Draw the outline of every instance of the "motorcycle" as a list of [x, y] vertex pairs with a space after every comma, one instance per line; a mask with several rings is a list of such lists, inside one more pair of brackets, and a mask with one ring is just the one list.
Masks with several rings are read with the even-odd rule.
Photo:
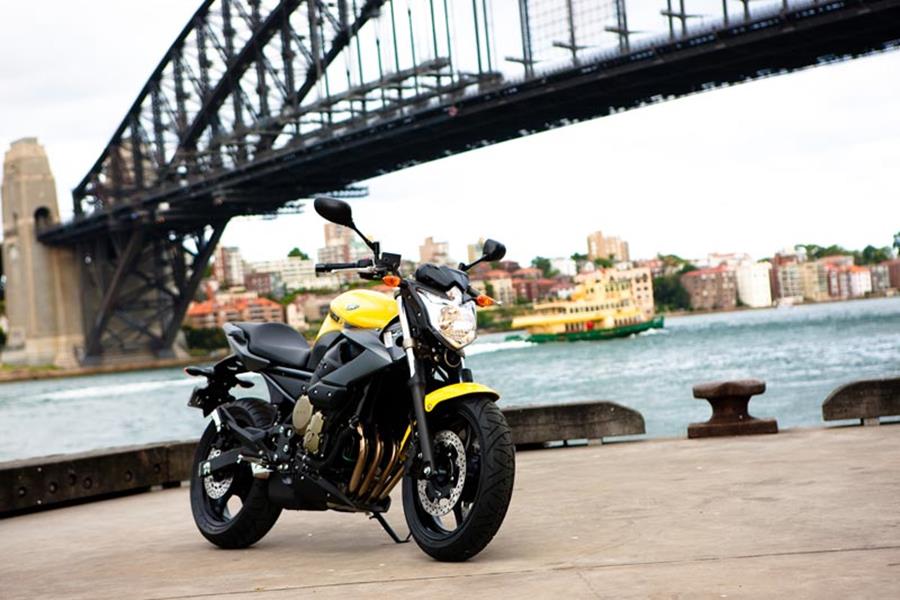
[[[348, 203], [332, 198], [316, 198], [315, 211], [329, 221], [352, 229], [372, 251], [373, 258], [347, 263], [316, 264], [317, 274], [354, 269], [363, 280], [380, 281], [394, 289], [393, 296], [361, 288], [336, 296], [311, 348], [301, 334], [284, 324], [237, 322], [223, 325], [232, 354], [210, 367], [187, 367], [186, 373], [207, 379], [192, 392], [189, 405], [212, 417], [197, 446], [190, 485], [190, 502], [195, 523], [205, 539], [222, 548], [244, 548], [256, 543], [273, 527], [282, 510], [331, 510], [369, 514], [398, 544], [413, 539], [424, 552], [440, 561], [465, 561], [483, 550], [500, 529], [512, 496], [516, 457], [509, 427], [497, 404], [499, 393], [475, 381], [465, 362], [465, 348], [476, 339], [476, 306], [487, 307], [496, 301], [472, 289], [467, 271], [480, 262], [501, 260], [506, 247], [489, 239], [479, 260], [454, 267], [422, 263], [411, 278], [400, 276], [401, 255], [384, 252], [357, 229]], [[402, 480], [403, 509], [410, 534], [402, 540], [383, 517], [391, 505], [391, 493]], [[269, 398], [236, 398], [232, 391], [254, 385], [238, 375], [256, 372], [264, 381]]]

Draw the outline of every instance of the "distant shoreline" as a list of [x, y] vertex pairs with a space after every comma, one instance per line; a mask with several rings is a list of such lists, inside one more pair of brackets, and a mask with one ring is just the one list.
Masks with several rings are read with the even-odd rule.
[[[214, 361], [224, 356], [225, 350], [206, 356], [195, 356], [183, 358], [161, 359], [149, 362], [124, 362], [115, 364], [80, 367], [72, 369], [45, 367], [17, 367], [6, 365], [0, 371], [0, 386], [4, 383], [97, 375], [181, 367]], [[753, 308], [744, 306], [730, 309], [695, 311], [683, 311], [660, 313], [667, 318], [677, 318], [715, 314], [777, 309], [777, 306]], [[806, 302], [794, 305], [789, 308], [827, 304], [896, 298], [900, 300], [900, 296], [878, 296], [878, 297], [838, 299], [815, 302]], [[488, 334], [508, 333], [519, 330], [488, 328], [483, 328], [481, 333]]]
[[74, 368], [32, 367], [19, 367], [4, 365], [4, 370], [0, 370], [0, 384], [25, 381], [42, 380], [96, 375], [182, 367], [215, 360], [224, 354], [220, 353], [214, 355], [167, 359], [160, 359], [148, 362], [124, 362], [115, 364], [79, 367]]

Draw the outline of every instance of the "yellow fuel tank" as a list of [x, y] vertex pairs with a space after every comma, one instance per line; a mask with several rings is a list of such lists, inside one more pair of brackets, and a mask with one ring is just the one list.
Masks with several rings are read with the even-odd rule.
[[330, 310], [317, 335], [317, 339], [326, 333], [339, 330], [346, 326], [367, 329], [383, 329], [397, 314], [397, 306], [396, 301], [392, 296], [366, 289], [360, 289], [346, 292], [336, 297], [330, 304]]

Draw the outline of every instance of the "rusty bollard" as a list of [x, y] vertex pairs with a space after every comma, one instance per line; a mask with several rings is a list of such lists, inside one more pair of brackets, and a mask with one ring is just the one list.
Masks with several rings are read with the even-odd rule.
[[764, 393], [766, 388], [765, 381], [750, 379], [745, 380], [703, 383], [693, 386], [693, 394], [695, 398], [708, 400], [714, 412], [708, 422], [690, 424], [688, 428], [688, 438], [694, 438], [778, 433], [777, 421], [773, 418], [758, 419], [751, 416], [748, 411], [748, 404], [751, 396]]

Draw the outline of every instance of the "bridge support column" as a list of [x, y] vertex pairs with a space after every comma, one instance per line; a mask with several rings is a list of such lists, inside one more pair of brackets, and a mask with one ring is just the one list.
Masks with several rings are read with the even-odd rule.
[[45, 151], [35, 138], [25, 138], [12, 143], [4, 158], [2, 192], [3, 242], [3, 264], [6, 277], [5, 299], [9, 324], [6, 347], [1, 354], [3, 362], [28, 365], [76, 366], [83, 343], [81, 310], [75, 254], [71, 249], [50, 247], [37, 242], [37, 230], [59, 222], [59, 214], [54, 180]]

